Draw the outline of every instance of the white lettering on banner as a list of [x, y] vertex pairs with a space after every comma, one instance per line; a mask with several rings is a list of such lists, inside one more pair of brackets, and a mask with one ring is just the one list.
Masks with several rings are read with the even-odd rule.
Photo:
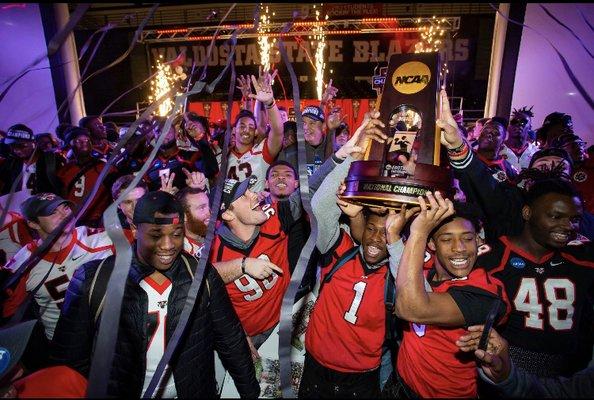
[[[400, 39], [393, 39], [388, 42], [377, 40], [352, 40], [353, 51], [352, 60], [345, 59], [343, 52], [345, 40], [327, 40], [327, 63], [351, 62], [356, 63], [387, 62], [393, 54], [411, 53], [419, 39], [413, 38], [404, 38]], [[203, 65], [208, 51], [208, 45], [194, 45], [189, 48], [185, 46], [151, 47], [150, 51], [153, 59], [157, 59], [162, 55], [166, 61], [174, 60], [183, 49], [191, 50], [191, 54], [187, 54], [185, 66], [190, 68], [195, 58], [196, 65]], [[445, 46], [440, 52], [442, 57], [447, 56], [448, 61], [469, 61], [470, 41], [467, 37], [453, 40], [445, 40]], [[288, 41], [284, 42], [288, 58], [291, 63], [310, 63], [310, 57], [315, 55], [309, 40], [303, 40], [300, 45], [295, 41]], [[259, 65], [260, 61], [260, 55], [257, 43], [237, 44], [235, 58], [237, 66]], [[208, 66], [224, 66], [227, 62], [230, 49], [229, 45], [225, 43], [214, 47], [208, 61]], [[272, 62], [276, 64], [282, 61], [278, 48], [277, 42], [271, 51]]]
[[328, 62], [343, 62], [343, 56], [341, 53], [343, 42], [344, 41], [335, 40], [331, 40], [327, 42], [328, 46]]

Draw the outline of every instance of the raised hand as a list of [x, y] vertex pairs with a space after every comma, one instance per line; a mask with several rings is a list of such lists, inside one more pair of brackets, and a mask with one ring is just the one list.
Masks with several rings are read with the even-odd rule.
[[175, 173], [172, 173], [168, 174], [164, 174], [160, 176], [161, 180], [161, 187], [159, 190], [175, 195], [178, 191], [179, 190], [177, 187], [173, 186], [174, 179], [175, 177]]
[[364, 150], [365, 152], [364, 142], [362, 139], [362, 133], [366, 126], [367, 122], [369, 122], [370, 118], [365, 117], [361, 125], [353, 134], [350, 138], [340, 149], [336, 151], [335, 155], [337, 158], [344, 159], [350, 155], [354, 158], [358, 159], [362, 158]]
[[453, 203], [448, 199], [444, 199], [440, 192], [435, 192], [434, 196], [430, 191], [426, 193], [427, 200], [421, 196], [417, 197], [421, 210], [411, 225], [411, 234], [418, 234], [426, 236], [445, 219], [454, 214]]
[[385, 128], [385, 124], [378, 119], [380, 115], [378, 111], [375, 111], [369, 114], [369, 118], [370, 117], [365, 125], [364, 132], [364, 139], [371, 139], [383, 144], [388, 138], [381, 128]]
[[447, 96], [446, 91], [442, 89], [440, 92], [441, 110], [441, 117], [435, 122], [442, 130], [440, 142], [449, 149], [454, 149], [459, 147], [464, 143], [464, 139], [459, 130], [456, 121], [452, 115]]
[[238, 86], [235, 87], [240, 90], [244, 99], [248, 99], [250, 94], [251, 94], [251, 85], [249, 76], [245, 75], [240, 75], [237, 79]]
[[338, 91], [337, 87], [332, 86], [332, 79], [330, 79], [330, 80], [324, 91], [322, 95], [321, 104], [323, 105], [328, 103], [334, 99]]
[[412, 207], [406, 204], [402, 204], [400, 211], [396, 212], [394, 209], [390, 209], [387, 217], [385, 223], [387, 240], [388, 244], [394, 243], [400, 239], [400, 235], [404, 227], [410, 218], [421, 210], [420, 207]]
[[198, 171], [194, 172], [190, 172], [187, 168], [182, 168], [183, 173], [186, 175], [186, 185], [191, 188], [204, 190], [206, 187], [207, 179], [203, 173]]
[[346, 119], [347, 115], [345, 115], [341, 116], [341, 108], [339, 107], [334, 107], [329, 115], [326, 122], [328, 129], [333, 130], [338, 128], [342, 122]]
[[349, 217], [352, 218], [356, 217], [362, 210], [363, 206], [358, 205], [339, 198], [338, 196], [342, 195], [346, 189], [346, 185], [342, 182], [337, 191], [337, 198], [336, 202], [339, 207], [342, 211], [345, 214]]
[[274, 95], [272, 89], [272, 83], [278, 72], [278, 70], [275, 70], [272, 75], [268, 72], [262, 72], [262, 68], [260, 65], [259, 70], [260, 75], [257, 80], [254, 75], [251, 75], [252, 83], [257, 94], [249, 94], [249, 98], [255, 99], [262, 102], [266, 106], [272, 104], [274, 101]]

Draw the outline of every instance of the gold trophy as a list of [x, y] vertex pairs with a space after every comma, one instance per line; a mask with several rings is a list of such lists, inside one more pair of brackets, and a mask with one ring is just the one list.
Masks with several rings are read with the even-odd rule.
[[[346, 182], [346, 189], [341, 197], [349, 201], [363, 205], [385, 207], [399, 209], [403, 203], [418, 204], [417, 197], [438, 190], [446, 197], [452, 190], [451, 176], [447, 168], [440, 166], [440, 129], [435, 122], [439, 112], [440, 66], [438, 53], [394, 54], [390, 59], [382, 92], [378, 99], [380, 115], [380, 120], [385, 124], [388, 140], [383, 144], [373, 141], [368, 144], [364, 160], [352, 162]], [[409, 159], [413, 153], [417, 156], [414, 172], [411, 176], [397, 158], [402, 155]]]

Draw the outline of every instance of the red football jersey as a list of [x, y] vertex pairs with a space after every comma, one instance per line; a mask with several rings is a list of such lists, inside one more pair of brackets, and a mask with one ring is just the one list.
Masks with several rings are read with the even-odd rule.
[[[307, 350], [317, 362], [330, 369], [347, 373], [368, 371], [377, 368], [380, 364], [382, 348], [385, 336], [385, 325], [386, 309], [384, 303], [384, 293], [386, 278], [387, 264], [367, 275], [362, 267], [363, 260], [359, 252], [338, 269], [330, 281], [324, 284], [309, 321], [305, 344]], [[346, 231], [341, 231], [341, 236], [330, 263], [322, 268], [322, 281], [340, 257], [356, 245]]]
[[[398, 353], [397, 364], [398, 373], [404, 381], [418, 396], [423, 398], [434, 397], [449, 398], [458, 397], [475, 398], [477, 394], [477, 372], [474, 354], [461, 352], [454, 342], [461, 336], [468, 332], [462, 328], [455, 328], [409, 323], [404, 328], [404, 334], [402, 343]], [[487, 275], [483, 269], [476, 268], [467, 277], [445, 281], [432, 288], [435, 293], [444, 293], [453, 288], [468, 288], [470, 292], [480, 291], [488, 296], [478, 296], [473, 299], [473, 304], [482, 300], [492, 302], [488, 294], [492, 294], [493, 298], [499, 297], [505, 302], [506, 314], [510, 312], [510, 306], [501, 282]], [[431, 271], [425, 271], [426, 277]]]
[[[82, 169], [75, 161], [71, 161], [58, 171], [57, 175], [64, 185], [65, 194], [64, 198], [73, 202], [77, 205], [81, 203], [83, 198], [91, 192], [102, 170], [106, 163], [101, 161], [93, 167], [89, 169], [72, 184], [72, 181]], [[94, 221], [101, 220], [103, 212], [111, 203], [111, 194], [105, 185], [101, 184], [93, 200], [81, 218], [83, 224], [86, 220]], [[70, 185], [70, 190], [67, 189]], [[112, 169], [112, 172], [116, 171]]]
[[288, 237], [281, 229], [279, 220], [275, 210], [269, 205], [262, 208], [270, 217], [260, 228], [260, 233], [252, 246], [245, 250], [236, 248], [217, 235], [213, 242], [209, 258], [212, 263], [246, 257], [266, 259], [283, 269], [283, 274], [279, 275], [274, 272], [269, 278], [261, 280], [255, 279], [246, 274], [232, 282], [226, 283], [226, 288], [230, 298], [244, 329], [249, 337], [262, 333], [276, 325], [279, 321], [283, 295], [290, 282], [290, 270], [288, 260]]

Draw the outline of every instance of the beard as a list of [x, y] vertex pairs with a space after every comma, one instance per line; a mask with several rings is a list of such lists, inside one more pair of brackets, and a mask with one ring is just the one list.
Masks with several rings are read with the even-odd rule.
[[201, 221], [193, 217], [192, 215], [186, 214], [186, 229], [191, 233], [198, 236], [205, 237], [207, 232], [208, 226]]

